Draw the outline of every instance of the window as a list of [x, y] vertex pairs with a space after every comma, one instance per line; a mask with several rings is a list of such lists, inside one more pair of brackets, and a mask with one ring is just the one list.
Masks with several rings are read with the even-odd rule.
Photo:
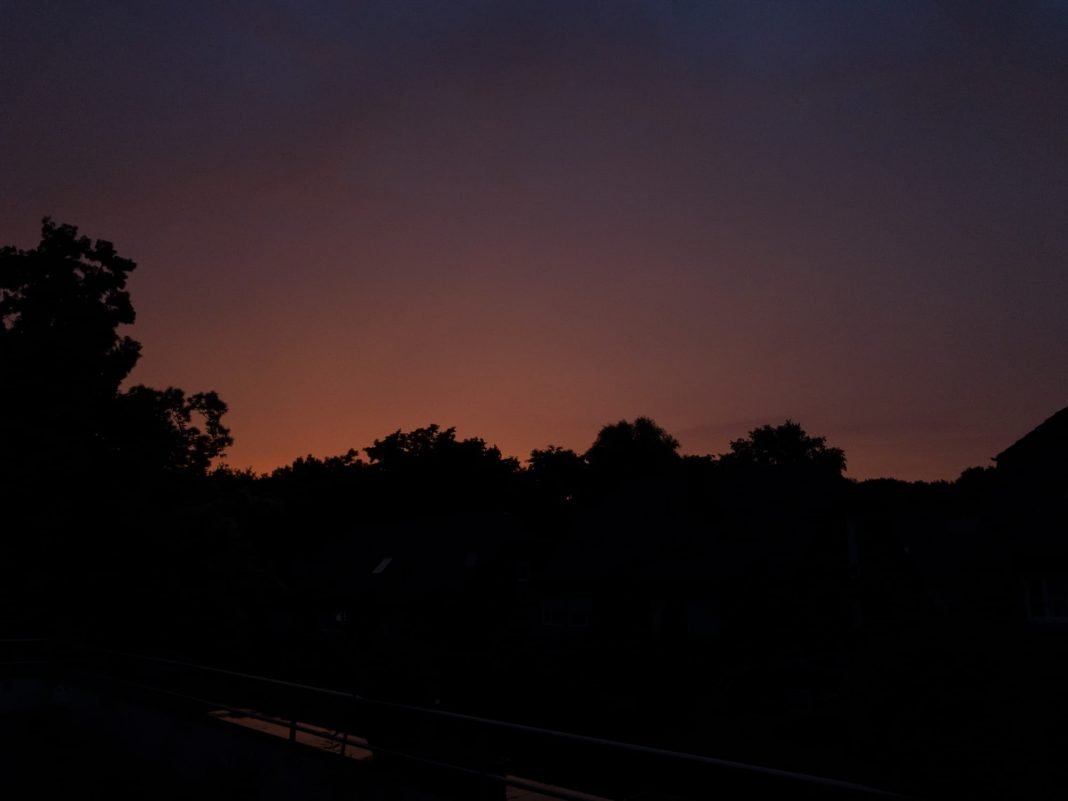
[[1033, 620], [1068, 619], [1068, 574], [1037, 574], [1027, 577], [1025, 585], [1025, 598], [1028, 617]]
[[718, 601], [710, 599], [689, 600], [686, 609], [686, 626], [688, 635], [695, 639], [705, 639], [717, 637], [720, 633], [721, 617]]
[[568, 626], [571, 628], [585, 628], [590, 626], [592, 614], [592, 603], [587, 599], [573, 599], [568, 602]]
[[565, 625], [567, 616], [566, 613], [566, 607], [563, 601], [558, 599], [545, 599], [542, 603], [542, 621], [543, 625], [553, 627], [560, 627]]

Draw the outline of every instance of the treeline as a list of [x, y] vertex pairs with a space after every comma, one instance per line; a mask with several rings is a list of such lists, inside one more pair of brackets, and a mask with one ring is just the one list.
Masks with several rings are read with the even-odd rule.
[[135, 265], [106, 243], [45, 219], [37, 249], [0, 248], [0, 632], [12, 635], [48, 635], [186, 657], [426, 704], [434, 704], [838, 775], [893, 780], [907, 763], [919, 787], [968, 767], [954, 743], [973, 736], [972, 753], [1026, 772], [1031, 754], [1011, 749], [1002, 732], [1020, 730], [1041, 695], [1056, 685], [1067, 659], [1059, 640], [1020, 640], [1022, 621], [1068, 618], [1058, 572], [1066, 574], [1062, 412], [1017, 444], [999, 468], [972, 468], [954, 482], [850, 481], [844, 452], [790, 420], [741, 432], [722, 455], [681, 455], [678, 441], [648, 416], [605, 424], [584, 452], [553, 446], [535, 450], [522, 463], [482, 440], [436, 425], [396, 432], [336, 456], [305, 456], [264, 476], [219, 464], [233, 441], [218, 394], [125, 385], [142, 347], [121, 331], [135, 320], [125, 281]]
[[[533, 450], [524, 466], [478, 438], [457, 439], [455, 429], [432, 425], [406, 432], [396, 431], [362, 450], [325, 458], [306, 456], [257, 480], [281, 497], [306, 500], [308, 509], [326, 509], [338, 498], [356, 501], [363, 514], [450, 515], [501, 513], [531, 517], [557, 514], [568, 508], [599, 503], [623, 491], [635, 499], [651, 495], [689, 496], [710, 491], [716, 483], [782, 486], [830, 493], [841, 484], [845, 461], [842, 450], [827, 446], [823, 437], [809, 437], [797, 422], [764, 426], [731, 443], [730, 452], [720, 457], [679, 455], [679, 442], [647, 416], [603, 426], [589, 449], [582, 453], [556, 446]], [[256, 480], [250, 473], [242, 473], [245, 479]]]
[[[3, 566], [9, 626], [71, 628], [160, 641], [180, 631], [183, 640], [233, 641], [235, 652], [264, 631], [263, 642], [301, 628], [294, 616], [319, 579], [293, 567], [324, 543], [417, 526], [429, 537], [453, 537], [475, 531], [545, 553], [574, 532], [610, 528], [619, 543], [655, 540], [670, 528], [694, 537], [778, 526], [805, 525], [841, 514], [864, 493], [888, 497], [900, 489], [870, 485], [860, 495], [844, 476], [845, 454], [792, 421], [755, 428], [717, 456], [682, 456], [676, 439], [646, 416], [604, 425], [584, 453], [554, 446], [534, 450], [522, 465], [479, 438], [458, 438], [454, 429], [436, 425], [388, 434], [362, 449], [328, 457], [306, 456], [265, 476], [218, 465], [233, 440], [224, 421], [228, 406], [215, 392], [124, 385], [141, 355], [141, 344], [124, 332], [136, 316], [125, 284], [136, 263], [118, 254], [111, 243], [80, 236], [76, 228], [45, 219], [36, 249], [0, 248], [0, 490], [4, 509]], [[993, 473], [976, 469], [955, 485], [915, 486], [923, 504], [956, 492], [984, 497]]]

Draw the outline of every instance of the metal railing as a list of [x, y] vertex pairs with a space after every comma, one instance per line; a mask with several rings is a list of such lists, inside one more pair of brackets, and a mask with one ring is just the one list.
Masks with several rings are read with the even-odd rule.
[[[670, 786], [673, 798], [704, 798], [724, 789], [754, 797], [770, 790], [788, 792], [792, 798], [905, 798], [900, 794], [863, 784], [748, 763], [399, 702], [181, 660], [99, 648], [82, 648], [35, 660], [17, 660], [17, 664], [46, 664], [61, 659], [66, 673], [114, 682], [178, 702], [274, 725], [295, 743], [300, 733], [339, 744], [338, 754], [344, 757], [349, 746], [372, 753], [372, 764], [391, 760], [400, 771], [417, 766], [445, 775], [465, 776], [484, 787], [513, 787], [569, 801], [589, 801], [593, 798], [654, 798], [657, 788]], [[48, 641], [28, 638], [20, 640], [0, 640], [0, 647], [11, 645], [39, 646], [47, 655]], [[588, 775], [576, 781], [576, 770], [558, 770], [559, 766], [577, 762], [589, 766]], [[604, 776], [605, 765], [620, 776]], [[436, 740], [452, 739], [446, 749]]]

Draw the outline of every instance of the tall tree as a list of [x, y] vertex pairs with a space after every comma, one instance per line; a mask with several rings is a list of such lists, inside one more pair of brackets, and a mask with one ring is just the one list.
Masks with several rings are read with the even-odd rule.
[[679, 442], [650, 418], [642, 416], [631, 422], [624, 420], [603, 427], [584, 456], [592, 471], [602, 477], [629, 478], [639, 478], [662, 474], [678, 466], [682, 460], [678, 453]]
[[0, 248], [0, 376], [0, 475], [25, 484], [46, 480], [97, 477], [120, 466], [139, 470], [174, 469], [201, 473], [232, 441], [221, 419], [227, 407], [213, 392], [186, 397], [180, 389], [155, 390], [139, 386], [123, 393], [121, 386], [139, 360], [141, 344], [120, 330], [135, 321], [135, 312], [125, 284], [136, 263], [118, 254], [111, 242], [80, 236], [75, 225], [60, 225], [47, 218], [42, 222], [41, 239], [37, 249]]
[[748, 437], [735, 440], [730, 443], [730, 452], [721, 457], [721, 463], [730, 466], [758, 466], [809, 470], [826, 475], [840, 476], [846, 468], [844, 450], [827, 446], [825, 436], [814, 437], [807, 434], [799, 423], [788, 420], [777, 426], [765, 425], [750, 431]]
[[30, 473], [62, 463], [77, 465], [99, 452], [103, 423], [122, 383], [136, 364], [142, 348], [138, 342], [119, 333], [119, 326], [134, 323], [135, 314], [125, 285], [135, 263], [118, 255], [110, 242], [79, 236], [74, 225], [57, 225], [46, 217], [42, 226], [41, 242], [35, 250], [24, 251], [11, 247], [0, 248], [0, 370], [5, 377], [0, 395], [0, 446], [6, 462]]
[[228, 407], [215, 392], [196, 393], [187, 397], [183, 390], [171, 387], [161, 391], [138, 384], [117, 397], [115, 421], [110, 436], [113, 455], [122, 466], [133, 467], [154, 466], [168, 472], [203, 474], [233, 441], [228, 429], [220, 422]]
[[436, 424], [406, 432], [399, 430], [363, 449], [370, 460], [369, 471], [382, 489], [381, 499], [390, 498], [411, 508], [450, 510], [466, 509], [487, 511], [502, 505], [519, 470], [519, 461], [510, 457], [503, 457], [499, 449], [478, 438], [457, 439], [453, 427], [443, 429]]
[[436, 424], [406, 432], [399, 430], [375, 442], [364, 450], [377, 470], [390, 473], [413, 472], [442, 472], [470, 474], [485, 473], [514, 473], [518, 468], [518, 463], [514, 458], [502, 457], [500, 450], [493, 446], [489, 446], [480, 438], [456, 439], [454, 426], [443, 430]]
[[585, 483], [588, 466], [585, 460], [572, 450], [551, 445], [544, 449], [531, 450], [526, 475], [539, 498], [543, 502], [558, 503], [572, 500], [580, 493]]

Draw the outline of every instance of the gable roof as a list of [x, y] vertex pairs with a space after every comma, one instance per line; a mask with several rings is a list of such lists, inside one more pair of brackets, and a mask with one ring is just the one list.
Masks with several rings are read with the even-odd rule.
[[1065, 407], [1039, 425], [1016, 442], [994, 457], [999, 471], [1006, 471], [1014, 473], [1045, 473], [1050, 476], [1068, 471], [1068, 408]]

